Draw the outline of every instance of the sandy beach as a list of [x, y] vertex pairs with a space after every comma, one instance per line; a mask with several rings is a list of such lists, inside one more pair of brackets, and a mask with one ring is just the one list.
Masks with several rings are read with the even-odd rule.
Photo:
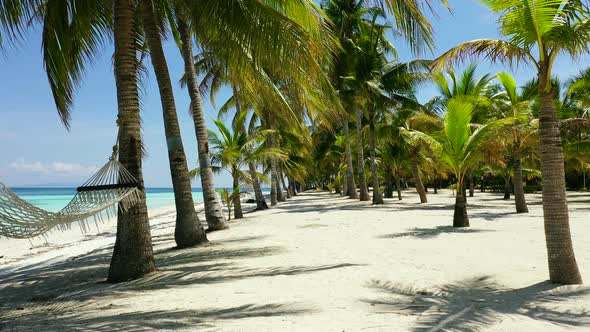
[[[158, 272], [136, 281], [113, 285], [104, 283], [114, 240], [114, 225], [104, 227], [99, 234], [82, 236], [74, 229], [69, 233], [52, 233], [48, 238], [49, 244], [30, 249], [27, 240], [0, 240], [0, 331], [154, 331], [161, 330], [194, 331], [577, 331], [590, 331], [590, 288], [586, 286], [555, 286], [546, 281], [548, 277], [540, 195], [527, 195], [531, 212], [525, 215], [513, 214], [513, 201], [503, 201], [501, 194], [479, 193], [468, 201], [472, 227], [468, 229], [451, 228], [453, 195], [444, 189], [436, 195], [429, 194], [430, 203], [420, 205], [416, 194], [404, 191], [404, 201], [388, 199], [382, 207], [326, 193], [304, 193], [270, 210], [246, 214], [246, 219], [231, 223], [231, 229], [209, 234], [210, 244], [186, 250], [175, 250], [173, 236], [174, 214], [164, 211], [158, 216], [152, 211], [152, 232]], [[590, 194], [571, 193], [570, 198], [570, 221], [578, 263], [587, 283], [590, 279]]]

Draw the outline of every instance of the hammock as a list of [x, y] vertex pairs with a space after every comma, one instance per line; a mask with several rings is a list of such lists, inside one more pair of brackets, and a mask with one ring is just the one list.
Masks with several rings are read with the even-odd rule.
[[56, 227], [60, 230], [66, 230], [71, 228], [72, 223], [78, 222], [83, 233], [87, 233], [87, 223], [90, 217], [94, 217], [94, 221], [102, 221], [102, 214], [106, 213], [108, 217], [117, 213], [116, 204], [121, 211], [125, 211], [140, 200], [137, 180], [113, 157], [95, 174], [81, 186], [77, 188], [77, 192], [73, 199], [59, 212], [50, 212], [37, 207], [20, 198], [0, 181], [0, 236], [22, 239], [30, 239], [44, 234]]

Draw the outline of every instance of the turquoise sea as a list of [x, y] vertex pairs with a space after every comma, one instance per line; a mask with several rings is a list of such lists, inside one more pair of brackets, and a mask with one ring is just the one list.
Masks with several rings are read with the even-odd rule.
[[[18, 196], [36, 206], [46, 210], [55, 212], [58, 211], [68, 204], [76, 192], [76, 188], [11, 188]], [[147, 202], [148, 208], [156, 208], [174, 205], [174, 196], [172, 188], [148, 188], [146, 192], [147, 194]], [[192, 192], [195, 203], [204, 201], [201, 188], [194, 188]]]

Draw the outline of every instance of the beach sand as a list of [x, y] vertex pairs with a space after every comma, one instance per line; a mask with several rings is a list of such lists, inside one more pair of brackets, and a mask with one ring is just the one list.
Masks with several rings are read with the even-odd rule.
[[[196, 248], [175, 251], [173, 238], [174, 214], [167, 214], [151, 219], [155, 256], [159, 271], [139, 280], [116, 285], [104, 283], [114, 240], [114, 226], [98, 235], [77, 236], [79, 240], [68, 242], [63, 234], [51, 233], [48, 246], [27, 250], [31, 245], [16, 245], [14, 240], [1, 240], [0, 265], [0, 331], [142, 331], [146, 330], [217, 331], [590, 331], [590, 288], [586, 286], [555, 286], [546, 281], [548, 276], [540, 195], [527, 195], [531, 214], [514, 215], [513, 201], [503, 201], [500, 194], [477, 193], [469, 201], [470, 229], [451, 228], [454, 198], [449, 190], [430, 195], [428, 204], [417, 204], [417, 194], [404, 191], [404, 201], [387, 199], [384, 206], [375, 206], [326, 193], [304, 193], [270, 210], [246, 214], [246, 218], [232, 223], [230, 229], [209, 234], [210, 243]], [[577, 258], [583, 277], [590, 283], [590, 194], [570, 194], [570, 221]]]

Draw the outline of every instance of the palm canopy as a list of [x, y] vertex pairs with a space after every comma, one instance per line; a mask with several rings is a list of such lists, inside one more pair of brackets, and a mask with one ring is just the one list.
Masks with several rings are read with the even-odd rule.
[[[482, 56], [493, 62], [502, 62], [510, 65], [522, 62], [532, 64], [538, 68], [544, 67], [550, 69], [557, 56], [562, 53], [576, 57], [589, 51], [588, 43], [590, 39], [590, 20], [586, 14], [587, 9], [583, 1], [571, 0], [479, 0], [491, 10], [500, 15], [498, 19], [501, 34], [507, 38], [505, 40], [495, 39], [480, 39], [467, 42], [449, 50], [437, 59], [435, 65], [443, 65], [455, 62], [471, 56]], [[546, 80], [544, 88], [546, 92], [550, 90], [550, 80]]]
[[[176, 38], [178, 34], [175, 22], [180, 19], [191, 24], [191, 28], [201, 49], [238, 68], [254, 64], [257, 68], [280, 69], [289, 74], [290, 79], [303, 82], [314, 81], [316, 86], [327, 94], [336, 95], [324, 74], [321, 62], [329, 60], [337, 44], [326, 27], [326, 21], [311, 0], [288, 1], [284, 0], [227, 0], [213, 1], [199, 0], [195, 1], [183, 0], [168, 1], [158, 0], [145, 0], [153, 2], [159, 21], [168, 24]], [[85, 67], [112, 37], [112, 1], [94, 0], [24, 0], [21, 7], [10, 6], [0, 9], [0, 24], [20, 23], [20, 12], [30, 11], [35, 13], [37, 21], [43, 25], [43, 56], [48, 78], [58, 112], [64, 124], [68, 127], [75, 89], [81, 80]], [[136, 36], [137, 49], [142, 50], [145, 43], [141, 28], [141, 21], [137, 19]], [[17, 14], [7, 17], [9, 9]], [[10, 3], [22, 3], [15, 0]]]
[[[240, 172], [250, 162], [257, 162], [264, 161], [271, 157], [283, 157], [282, 153], [278, 150], [265, 147], [264, 143], [267, 136], [274, 132], [270, 130], [259, 130], [253, 133], [249, 133], [243, 129], [247, 116], [247, 112], [242, 112], [233, 124], [231, 129], [226, 126], [222, 121], [218, 120], [214, 122], [218, 132], [209, 130], [209, 140], [211, 147], [211, 163], [216, 171], [223, 169], [227, 170], [231, 173]], [[194, 175], [197, 172], [192, 171]], [[247, 175], [242, 178], [247, 178]]]
[[473, 167], [480, 156], [479, 150], [482, 143], [489, 139], [493, 133], [503, 126], [512, 122], [509, 118], [490, 122], [484, 125], [477, 125], [471, 124], [474, 111], [474, 106], [470, 103], [459, 100], [451, 99], [447, 104], [447, 112], [445, 116], [444, 126], [443, 130], [431, 135], [426, 134], [418, 131], [410, 131], [406, 134], [416, 139], [420, 139], [428, 142], [437, 153], [441, 161], [445, 162], [450, 167], [457, 177], [458, 183], [462, 185], [465, 174]]

